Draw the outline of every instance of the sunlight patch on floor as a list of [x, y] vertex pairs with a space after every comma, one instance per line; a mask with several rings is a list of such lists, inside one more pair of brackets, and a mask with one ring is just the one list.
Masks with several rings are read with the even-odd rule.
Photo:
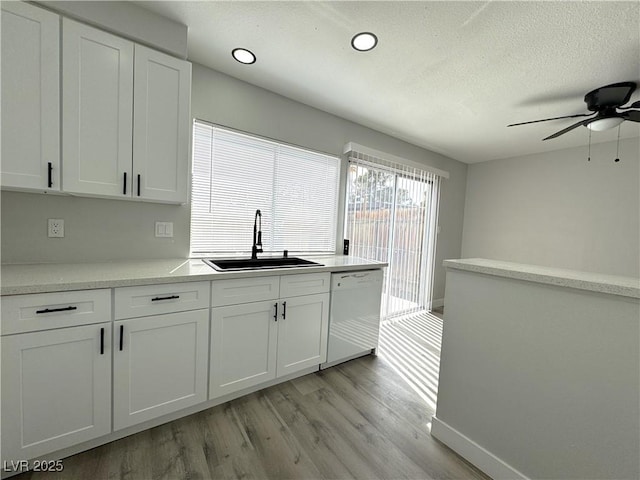
[[381, 325], [378, 354], [387, 360], [392, 367], [431, 408], [435, 410], [436, 405], [442, 331], [442, 319], [428, 312], [424, 311], [383, 321]]

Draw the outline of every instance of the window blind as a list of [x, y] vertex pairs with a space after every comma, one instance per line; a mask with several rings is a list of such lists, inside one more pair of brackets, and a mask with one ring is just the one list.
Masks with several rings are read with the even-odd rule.
[[191, 253], [195, 256], [220, 253], [233, 253], [242, 254], [251, 251], [255, 210], [261, 210], [263, 251], [268, 252], [281, 252], [286, 249], [298, 253], [334, 253], [336, 245], [339, 169], [339, 158], [196, 121], [193, 130], [193, 156], [191, 222]]
[[430, 307], [432, 292], [435, 255], [440, 176], [436, 173], [353, 150], [349, 152], [348, 188], [345, 217], [345, 233], [350, 242], [353, 255], [369, 259], [388, 262], [383, 289], [382, 316], [386, 318]]

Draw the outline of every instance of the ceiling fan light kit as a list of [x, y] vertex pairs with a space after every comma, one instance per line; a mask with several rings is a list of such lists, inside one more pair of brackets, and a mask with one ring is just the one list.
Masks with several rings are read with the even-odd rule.
[[586, 127], [593, 131], [604, 131], [615, 127], [621, 124], [624, 120], [624, 118], [618, 117], [611, 117], [607, 118], [603, 118], [593, 121], [586, 125]]
[[598, 88], [586, 94], [584, 98], [587, 108], [591, 113], [571, 115], [519, 123], [508, 125], [508, 127], [568, 118], [589, 117], [571, 125], [543, 139], [542, 141], [556, 138], [580, 126], [585, 126], [592, 131], [603, 131], [618, 126], [625, 121], [640, 122], [640, 102], [635, 102], [627, 107], [623, 107], [629, 100], [632, 94], [636, 90], [637, 86], [635, 82], [621, 82]]

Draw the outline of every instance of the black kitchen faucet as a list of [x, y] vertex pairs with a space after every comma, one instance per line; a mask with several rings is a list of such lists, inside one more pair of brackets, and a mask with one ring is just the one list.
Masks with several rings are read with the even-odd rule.
[[262, 245], [261, 218], [261, 211], [258, 209], [255, 214], [254, 220], [253, 237], [253, 241], [251, 259], [257, 259], [257, 253], [263, 253]]

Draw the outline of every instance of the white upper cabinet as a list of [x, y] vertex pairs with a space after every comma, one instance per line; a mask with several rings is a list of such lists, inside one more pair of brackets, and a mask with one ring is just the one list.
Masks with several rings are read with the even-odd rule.
[[59, 73], [59, 16], [48, 11], [20, 2], [2, 2], [1, 35], [1, 73], [2, 170], [1, 174], [2, 188], [48, 191], [60, 190], [59, 118], [60, 104]]
[[63, 94], [63, 187], [65, 191], [72, 193], [122, 197], [131, 196], [133, 80], [133, 66], [134, 44], [121, 38], [65, 18], [63, 22], [62, 50], [63, 54], [62, 72]]
[[74, 194], [173, 203], [187, 203], [190, 130], [191, 63], [187, 62], [133, 43], [119, 37], [65, 18], [63, 22], [63, 126], [63, 190]]
[[187, 199], [188, 158], [190, 134], [190, 104], [191, 64], [140, 45], [135, 45], [134, 119], [133, 138], [134, 196], [149, 200], [185, 203]]

